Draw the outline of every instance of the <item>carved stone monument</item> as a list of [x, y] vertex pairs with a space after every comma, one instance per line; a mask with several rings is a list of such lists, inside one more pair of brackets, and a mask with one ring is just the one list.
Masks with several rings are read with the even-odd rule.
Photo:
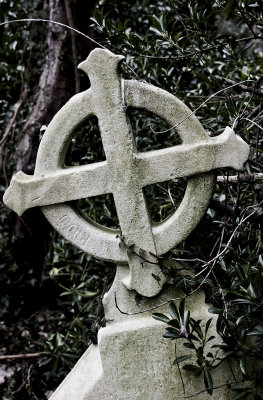
[[[173, 344], [162, 337], [163, 325], [151, 317], [151, 312], [138, 313], [141, 309], [145, 309], [180, 295], [176, 288], [164, 289], [165, 277], [158, 265], [156, 256], [164, 254], [186, 238], [196, 226], [206, 210], [212, 193], [214, 177], [212, 170], [222, 167], [241, 169], [248, 156], [249, 146], [228, 127], [221, 135], [211, 138], [188, 108], [177, 98], [161, 89], [139, 81], [121, 79], [117, 71], [118, 65], [124, 57], [116, 55], [105, 49], [96, 49], [78, 66], [88, 74], [91, 84], [90, 89], [76, 95], [56, 114], [45, 133], [39, 147], [34, 176], [29, 176], [20, 171], [14, 175], [4, 197], [4, 203], [20, 215], [28, 208], [39, 206], [53, 227], [69, 241], [84, 251], [96, 257], [115, 262], [118, 266], [114, 284], [103, 300], [107, 325], [98, 332], [98, 344], [90, 347], [52, 396], [51, 400], [158, 400], [162, 399], [171, 400], [184, 398], [177, 369], [171, 366], [174, 356]], [[137, 151], [132, 132], [126, 113], [127, 107], [145, 109], [167, 121], [170, 126], [178, 124], [177, 129], [183, 144], [169, 148], [141, 153]], [[66, 151], [76, 127], [93, 114], [98, 118], [106, 160], [88, 165], [69, 167], [64, 165]], [[142, 189], [147, 185], [180, 177], [189, 177], [184, 199], [173, 215], [158, 225], [152, 225]], [[134, 249], [144, 249], [143, 258], [121, 246], [118, 231], [103, 227], [85, 218], [66, 202], [106, 193], [113, 193], [122, 235], [134, 243]], [[204, 320], [209, 318], [202, 291], [188, 298], [187, 306], [193, 315]], [[189, 375], [186, 380], [186, 390], [190, 393], [203, 389], [201, 379]], [[218, 376], [217, 383], [227, 381], [229, 371], [225, 368], [216, 372]], [[226, 392], [223, 387], [212, 398], [217, 399], [228, 399]], [[144, 297], [139, 307], [136, 303], [134, 296], [136, 292]], [[116, 299], [122, 310], [133, 315], [122, 314], [116, 307]], [[211, 398], [203, 392], [202, 399]]]

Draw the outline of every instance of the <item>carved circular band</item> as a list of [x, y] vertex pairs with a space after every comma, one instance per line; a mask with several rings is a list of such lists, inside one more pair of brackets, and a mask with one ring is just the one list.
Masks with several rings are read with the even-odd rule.
[[[104, 227], [85, 217], [70, 205], [66, 204], [57, 204], [49, 206], [42, 207], [45, 216], [57, 231], [67, 239], [82, 250], [96, 257], [119, 263], [127, 263], [127, 252], [119, 247], [119, 239], [115, 237], [119, 231]], [[95, 114], [92, 99], [92, 93], [90, 89], [73, 97], [56, 115], [46, 131], [40, 144], [36, 162], [35, 175], [39, 175], [65, 168], [64, 163], [67, 148], [77, 126], [85, 120]], [[189, 177], [185, 194], [183, 199], [177, 210], [168, 218], [159, 224], [153, 225], [152, 229], [158, 255], [162, 255], [185, 239], [196, 226], [206, 210], [212, 193], [214, 174], [210, 172], [203, 174]], [[156, 115], [167, 121], [172, 127], [190, 113], [189, 109], [178, 99], [167, 92], [154, 86], [136, 81], [123, 81], [124, 87], [125, 105], [129, 107], [146, 109]], [[183, 144], [193, 144], [207, 139], [207, 135], [196, 117], [193, 115], [177, 128]]]

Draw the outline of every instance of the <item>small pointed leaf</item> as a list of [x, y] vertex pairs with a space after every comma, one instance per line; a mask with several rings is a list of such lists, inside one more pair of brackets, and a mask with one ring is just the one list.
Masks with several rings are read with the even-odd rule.
[[213, 391], [212, 386], [213, 388], [213, 382], [212, 377], [208, 369], [206, 367], [204, 370], [204, 383], [208, 393], [211, 395], [212, 395]]
[[160, 313], [155, 313], [151, 315], [153, 316], [152, 317], [155, 319], [165, 323], [167, 323], [171, 320], [165, 315]]
[[173, 365], [176, 365], [183, 361], [184, 361], [192, 357], [192, 355], [186, 355], [178, 357], [174, 360]]
[[244, 355], [243, 355], [240, 360], [240, 368], [243, 374], [246, 375], [246, 359]]
[[190, 316], [190, 312], [188, 309], [186, 312], [185, 310], [184, 317], [184, 325], [186, 329], [188, 328]]
[[178, 312], [177, 308], [174, 302], [172, 300], [169, 304], [169, 312], [171, 316], [174, 319], [178, 319], [176, 320], [180, 321], [180, 316]]
[[182, 321], [183, 321], [184, 315], [185, 302], [185, 298], [184, 298], [180, 301], [179, 308], [179, 313]]

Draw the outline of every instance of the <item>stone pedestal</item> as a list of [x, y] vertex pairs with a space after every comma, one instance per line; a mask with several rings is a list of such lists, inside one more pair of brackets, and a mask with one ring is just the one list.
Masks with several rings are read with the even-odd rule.
[[[134, 297], [135, 293], [126, 289], [122, 282], [127, 272], [127, 268], [119, 267], [115, 281], [112, 287], [105, 297], [104, 301], [105, 315], [107, 323], [106, 327], [100, 329], [98, 336], [98, 345], [92, 345], [84, 354], [70, 373], [49, 400], [180, 400], [184, 399], [183, 388], [177, 366], [172, 365], [175, 355], [174, 342], [164, 338], [165, 324], [152, 318], [152, 311], [134, 315], [121, 314], [116, 307], [115, 300], [116, 296], [118, 306], [122, 311], [130, 313], [146, 309], [170, 299], [179, 297], [182, 293], [170, 288], [165, 289], [163, 293], [152, 299], [143, 299], [139, 306], [135, 302]], [[187, 298], [186, 309], [190, 310], [193, 317], [205, 321], [212, 316], [207, 312], [208, 307], [204, 300], [204, 293], [200, 291]], [[203, 378], [182, 370], [186, 395], [190, 395], [204, 389]], [[228, 365], [223, 365], [215, 370], [214, 380], [217, 386], [232, 379]], [[228, 388], [224, 387], [214, 391], [213, 397], [204, 392], [200, 394], [199, 399], [227, 400], [231, 398]], [[189, 354], [189, 350], [182, 345], [183, 339], [177, 343], [177, 356]], [[167, 313], [168, 306], [166, 305], [154, 311]], [[210, 332], [216, 336], [215, 328], [213, 325]]]

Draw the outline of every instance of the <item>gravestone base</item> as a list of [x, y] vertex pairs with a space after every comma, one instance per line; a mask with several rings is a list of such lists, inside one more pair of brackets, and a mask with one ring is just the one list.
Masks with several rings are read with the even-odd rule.
[[[107, 327], [99, 329], [98, 338], [98, 345], [92, 345], [84, 354], [50, 399], [51, 400], [184, 400], [184, 394], [180, 376], [177, 366], [172, 365], [175, 355], [175, 342], [163, 337], [166, 325], [152, 318], [153, 311], [129, 316], [123, 314], [116, 308], [115, 297], [117, 292], [117, 304], [121, 310], [129, 313], [143, 310], [169, 299], [181, 296], [176, 289], [169, 288], [164, 290], [162, 294], [150, 299], [143, 298], [139, 307], [135, 302], [134, 297], [135, 293], [126, 289], [122, 282], [128, 270], [126, 267], [119, 267], [113, 286], [104, 298], [104, 304]], [[186, 309], [190, 309], [192, 317], [205, 321], [211, 317], [207, 310], [203, 292], [199, 291], [188, 298], [186, 304]], [[182, 370], [182, 376], [184, 381], [186, 396], [204, 390], [203, 377], [197, 377], [191, 372]], [[223, 364], [213, 372], [215, 386], [234, 380], [227, 364]], [[223, 387], [214, 391], [212, 397], [205, 392], [199, 395], [199, 399], [229, 400], [231, 396], [229, 389]], [[190, 350], [182, 345], [183, 339], [177, 343], [177, 356], [189, 354]], [[167, 313], [168, 305], [159, 308], [155, 311]], [[215, 322], [210, 334], [216, 336]], [[220, 342], [220, 338], [216, 337], [215, 341]]]

